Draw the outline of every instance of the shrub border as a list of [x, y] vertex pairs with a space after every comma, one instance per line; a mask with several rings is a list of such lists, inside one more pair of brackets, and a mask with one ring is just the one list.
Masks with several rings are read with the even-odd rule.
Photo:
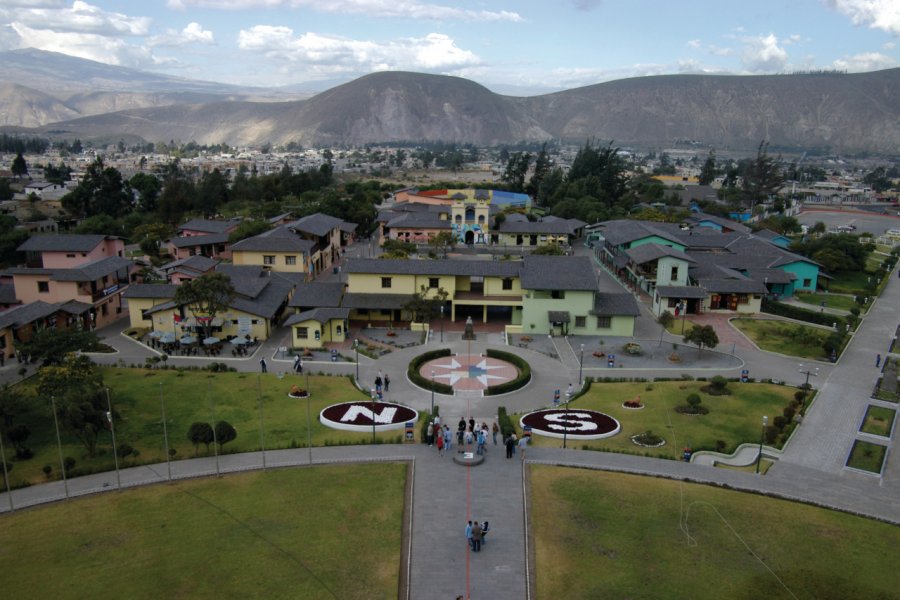
[[443, 357], [451, 356], [452, 352], [448, 347], [440, 349], [428, 351], [415, 357], [409, 362], [407, 370], [407, 376], [411, 383], [426, 390], [441, 394], [453, 396], [454, 392], [452, 386], [439, 382], [433, 382], [429, 379], [422, 376], [419, 371], [422, 365], [428, 361]]
[[494, 349], [487, 349], [485, 353], [487, 357], [493, 358], [511, 363], [516, 367], [518, 374], [514, 379], [492, 386], [487, 387], [483, 392], [485, 396], [495, 396], [515, 391], [522, 388], [530, 382], [531, 378], [531, 369], [529, 363], [518, 355], [503, 351]]

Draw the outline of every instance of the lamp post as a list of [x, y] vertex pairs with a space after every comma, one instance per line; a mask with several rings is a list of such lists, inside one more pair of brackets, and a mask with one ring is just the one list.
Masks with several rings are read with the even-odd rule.
[[564, 432], [563, 443], [563, 448], [566, 449], [567, 447], [567, 442], [568, 420], [568, 412], [570, 397], [567, 395], [565, 403], [565, 423], [563, 431]]
[[818, 367], [816, 367], [812, 370], [809, 369], [803, 370], [803, 364], [800, 364], [800, 373], [805, 375], [804, 389], [809, 389], [809, 380], [810, 376], [816, 377], [818, 374]]
[[435, 372], [433, 369], [431, 372], [431, 407], [430, 418], [433, 419], [434, 413], [434, 396], [435, 392], [434, 387], [434, 382]]
[[685, 334], [684, 333], [686, 318], [687, 304], [683, 299], [680, 304], [680, 308], [682, 316], [682, 321], [681, 334]]
[[756, 474], [759, 474], [761, 460], [762, 454], [762, 449], [764, 438], [765, 432], [768, 422], [768, 417], [763, 415], [762, 422], [762, 427], [759, 448], [756, 466]]
[[118, 454], [116, 442], [114, 423], [114, 419], [111, 405], [110, 392], [108, 386], [106, 389], [106, 393], [108, 408], [106, 415], [108, 421], [110, 425], [111, 431], [114, 460], [114, 464], [116, 472], [117, 484], [117, 489], [121, 489], [121, 484], [118, 460]]
[[372, 426], [372, 440], [373, 444], [375, 443], [376, 435], [375, 417], [376, 407], [376, 388], [371, 388], [371, 392], [372, 410], [371, 414]]
[[69, 494], [66, 473], [65, 464], [62, 453], [61, 446], [61, 440], [58, 422], [58, 418], [56, 408], [54, 396], [51, 396], [51, 402], [54, 420], [60, 464], [63, 480], [65, 496], [68, 500]]
[[584, 344], [581, 344], [580, 349], [579, 373], [579, 386], [583, 388], [583, 378], [582, 380], [583, 372], [583, 366], [584, 348]]
[[259, 408], [260, 434], [260, 445], [262, 456], [262, 461], [263, 469], [266, 470], [266, 458], [264, 440], [264, 426], [263, 403], [261, 391], [261, 377], [259, 373], [257, 376], [257, 388]]
[[169, 448], [167, 430], [167, 426], [164, 401], [163, 396], [163, 391], [162, 382], [160, 382], [160, 398], [162, 422], [164, 437], [164, 445], [166, 457], [168, 479], [170, 482], [172, 477], [171, 468]]
[[357, 385], [359, 385], [359, 340], [354, 338], [354, 345], [356, 361], [356, 375]]
[[308, 462], [311, 466], [312, 458], [311, 433], [311, 410], [310, 406], [311, 398], [311, 391], [309, 385], [309, 374], [308, 369], [305, 376], [306, 380], [307, 404], [307, 436], [308, 458]]
[[444, 323], [444, 308], [445, 308], [443, 304], [441, 304], [440, 309], [441, 321], [440, 338], [440, 342], [443, 343]]
[[215, 401], [211, 393], [211, 380], [208, 380], [208, 386], [207, 395], [210, 403], [212, 418], [213, 440], [215, 457], [216, 467], [216, 473], [217, 477], [221, 477], [220, 471], [217, 436], [216, 431]]

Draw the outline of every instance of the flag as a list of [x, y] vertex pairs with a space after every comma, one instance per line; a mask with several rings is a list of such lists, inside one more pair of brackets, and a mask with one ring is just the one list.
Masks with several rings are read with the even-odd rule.
[[176, 314], [173, 314], [174, 321], [176, 324], [182, 322], [183, 318], [180, 314], [174, 313]]

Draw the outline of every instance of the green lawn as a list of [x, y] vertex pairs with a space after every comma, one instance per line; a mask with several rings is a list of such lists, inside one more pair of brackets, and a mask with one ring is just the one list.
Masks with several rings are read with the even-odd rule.
[[847, 272], [840, 272], [835, 274], [833, 279], [829, 281], [825, 284], [831, 292], [839, 293], [858, 294], [865, 294], [865, 287], [871, 275], [863, 271], [849, 271]]
[[824, 359], [826, 354], [822, 346], [831, 332], [824, 329], [769, 319], [737, 318], [730, 322], [746, 335], [763, 350], [801, 358]]
[[[170, 448], [175, 448], [177, 459], [194, 457], [195, 451], [185, 434], [193, 421], [213, 423], [212, 400], [215, 404], [215, 420], [229, 421], [238, 432], [237, 438], [223, 448], [225, 452], [257, 451], [260, 446], [260, 417], [256, 374], [240, 373], [216, 373], [189, 371], [104, 368], [102, 372], [117, 416], [116, 427], [117, 444], [127, 443], [140, 451], [138, 463], [164, 462], [165, 454], [160, 402], [160, 391], [164, 399]], [[306, 387], [306, 378], [287, 374], [282, 381], [273, 374], [259, 376], [263, 402], [263, 419], [266, 449], [305, 447], [307, 440], [307, 401], [287, 397], [291, 384]], [[335, 430], [318, 423], [318, 413], [330, 404], [367, 398], [345, 377], [311, 376], [308, 381], [313, 394], [310, 401], [311, 433], [313, 446], [371, 442], [372, 434]], [[60, 468], [51, 413], [47, 402], [34, 398], [31, 410], [22, 421], [33, 431], [27, 443], [36, 454], [31, 460], [15, 462], [9, 477], [12, 485], [45, 481], [41, 468], [48, 463], [53, 467], [52, 478], [58, 475]], [[63, 454], [77, 460], [75, 472], [112, 470], [114, 466], [110, 433], [102, 432], [98, 445], [99, 455], [91, 458], [76, 438], [62, 431]], [[397, 442], [403, 431], [377, 433], [379, 442]], [[122, 462], [129, 467], [136, 462], [132, 457]], [[205, 446], [200, 446], [199, 456], [206, 455]]]
[[798, 301], [819, 307], [824, 300], [826, 307], [836, 309], [848, 311], [855, 306], [861, 309], [863, 308], [855, 302], [854, 296], [841, 295], [835, 294], [807, 293], [796, 295]]
[[[598, 410], [617, 419], [621, 425], [621, 432], [608, 439], [579, 442], [569, 439], [566, 444], [572, 447], [681, 458], [683, 448], [715, 450], [719, 439], [725, 442], [724, 453], [733, 452], [740, 443], [759, 441], [761, 417], [779, 415], [793, 398], [795, 388], [770, 384], [749, 383], [745, 384], [732, 383], [728, 386], [732, 393], [725, 396], [710, 396], [699, 390], [705, 382], [673, 382], [639, 383], [593, 383], [589, 391], [571, 403], [570, 408]], [[698, 393], [710, 413], [700, 416], [683, 415], [674, 411], [675, 406], [685, 403], [685, 397], [694, 392]], [[666, 439], [666, 445], [658, 448], [643, 448], [632, 443], [630, 437], [649, 429]], [[563, 440], [535, 435], [532, 443], [538, 446], [560, 447]], [[622, 407], [623, 402], [639, 395], [646, 408], [631, 411]], [[512, 420], [518, 425], [518, 416]], [[645, 389], [652, 384], [652, 390]]]
[[886, 452], [886, 447], [882, 445], [856, 440], [852, 448], [846, 466], [875, 473], [880, 473]]
[[867, 433], [886, 437], [890, 435], [894, 419], [896, 414], [894, 410], [887, 408], [870, 405], [868, 408], [862, 425], [860, 431]]
[[398, 594], [406, 466], [401, 464], [369, 464], [274, 470], [166, 484], [88, 497], [0, 516], [4, 543], [0, 545], [0, 561], [3, 565], [3, 595], [7, 598], [122, 598], [137, 599], [180, 598], [262, 598], [309, 599], [332, 598], [396, 598]]
[[896, 548], [900, 542], [900, 527], [821, 508], [696, 484], [622, 474], [531, 465], [531, 526], [534, 534], [536, 597], [573, 600], [603, 598], [654, 599], [692, 599], [843, 600], [851, 598], [897, 598]]

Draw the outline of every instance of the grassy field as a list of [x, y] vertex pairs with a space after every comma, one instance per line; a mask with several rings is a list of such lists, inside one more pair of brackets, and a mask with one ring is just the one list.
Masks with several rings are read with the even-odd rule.
[[844, 600], [850, 598], [898, 598], [895, 552], [900, 540], [900, 527], [811, 506], [699, 485], [621, 474], [534, 465], [530, 466], [537, 598], [592, 599], [596, 598], [661, 599], [690, 599]]
[[870, 405], [868, 408], [862, 425], [860, 431], [871, 434], [889, 437], [891, 431], [896, 412], [888, 408], [881, 407]]
[[[307, 401], [287, 397], [291, 384], [306, 387], [306, 378], [287, 374], [281, 381], [274, 374], [262, 375], [239, 373], [178, 372], [174, 370], [156, 370], [103, 368], [103, 375], [117, 416], [116, 435], [118, 444], [127, 443], [141, 452], [137, 459], [126, 458], [123, 465], [166, 461], [161, 414], [160, 392], [165, 402], [169, 446], [177, 451], [176, 459], [193, 458], [195, 451], [186, 434], [191, 423], [197, 421], [214, 423], [211, 400], [215, 400], [215, 421], [226, 420], [238, 431], [237, 439], [223, 447], [225, 452], [256, 451], [260, 446], [260, 419], [257, 380], [261, 388], [266, 449], [305, 447], [307, 439]], [[32, 430], [27, 444], [36, 454], [31, 460], [14, 462], [10, 477], [12, 486], [45, 481], [41, 468], [47, 464], [53, 466], [52, 479], [58, 475], [60, 469], [52, 418], [48, 403], [35, 399], [23, 422]], [[311, 433], [313, 446], [371, 442], [372, 434], [335, 430], [318, 423], [318, 413], [330, 404], [367, 398], [346, 377], [311, 376], [308, 381], [313, 394], [310, 401]], [[111, 437], [108, 432], [101, 433], [98, 445], [99, 454], [91, 459], [76, 438], [62, 431], [63, 455], [76, 459], [75, 472], [112, 470], [114, 466]], [[403, 431], [377, 432], [377, 439], [383, 442], [396, 442]], [[199, 455], [204, 456], [207, 450], [201, 445]]]
[[852, 448], [846, 466], [874, 473], [880, 473], [881, 471], [886, 452], [886, 447], [882, 445], [856, 440]]
[[4, 542], [0, 547], [0, 561], [4, 565], [3, 593], [6, 598], [119, 598], [142, 599], [173, 598], [272, 598], [309, 599], [332, 598], [396, 598], [398, 594], [406, 465], [397, 464], [372, 464], [274, 470], [155, 486], [89, 497], [0, 516]]
[[[713, 450], [717, 448], [717, 440], [725, 442], [722, 452], [731, 453], [741, 443], [759, 441], [761, 419], [762, 415], [781, 415], [783, 410], [793, 398], [795, 388], [768, 384], [729, 384], [730, 396], [710, 396], [700, 390], [706, 383], [674, 381], [651, 383], [594, 383], [588, 392], [571, 403], [570, 408], [598, 410], [617, 419], [621, 425], [620, 433], [608, 439], [578, 442], [569, 439], [567, 444], [573, 447], [681, 458], [683, 447]], [[685, 398], [694, 391], [702, 397], [702, 405], [709, 409], [709, 414], [700, 416], [683, 415], [674, 411], [675, 406], [685, 403]], [[632, 443], [630, 437], [649, 429], [666, 439], [666, 444], [658, 448], [643, 448]], [[562, 440], [534, 435], [533, 445], [557, 447], [562, 446]], [[622, 403], [639, 395], [646, 408], [638, 410], [624, 409]], [[518, 425], [518, 416], [513, 420]]]
[[848, 271], [836, 273], [833, 279], [827, 282], [827, 286], [830, 291], [836, 293], [861, 294], [865, 294], [865, 287], [871, 275], [863, 271]]
[[798, 301], [819, 307], [823, 301], [826, 307], [836, 309], [848, 311], [855, 306], [859, 307], [862, 311], [862, 307], [855, 302], [854, 296], [841, 295], [837, 294], [807, 293], [796, 295]]
[[823, 345], [830, 332], [820, 328], [767, 319], [737, 318], [730, 322], [763, 350], [802, 358], [825, 359]]

